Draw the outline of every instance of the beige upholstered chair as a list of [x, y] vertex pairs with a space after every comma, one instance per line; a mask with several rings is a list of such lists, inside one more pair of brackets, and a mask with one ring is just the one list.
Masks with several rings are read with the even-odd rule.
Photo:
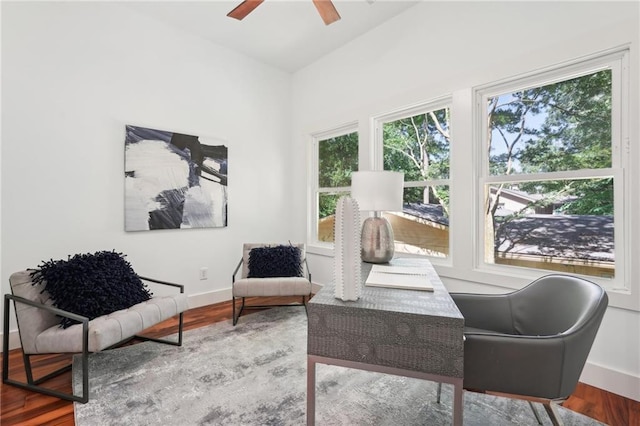
[[[285, 243], [281, 244], [247, 243], [243, 245], [242, 258], [233, 272], [232, 279], [233, 324], [235, 326], [244, 309], [250, 309], [265, 308], [277, 306], [305, 306], [312, 290], [311, 277], [306, 260], [305, 245], [300, 243], [296, 244]], [[252, 249], [257, 248], [274, 248], [281, 245], [299, 248], [301, 272], [299, 276], [252, 277], [249, 266], [251, 262], [250, 258]], [[267, 297], [269, 296], [301, 296], [301, 304], [279, 305], [274, 304], [268, 305], [245, 305], [245, 297]], [[236, 316], [236, 298], [242, 299], [240, 308]], [[241, 276], [236, 279], [239, 271]]]
[[[3, 383], [67, 400], [85, 403], [89, 400], [88, 365], [88, 354], [117, 346], [134, 337], [180, 346], [182, 345], [183, 316], [182, 312], [189, 308], [183, 285], [174, 284], [143, 277], [138, 277], [148, 282], [173, 287], [180, 291], [176, 294], [153, 298], [128, 308], [90, 320], [86, 317], [53, 307], [47, 292], [42, 290], [42, 286], [34, 286], [30, 270], [24, 270], [10, 275], [11, 294], [5, 294], [3, 340]], [[68, 394], [53, 390], [39, 385], [71, 368], [71, 364], [34, 380], [31, 364], [31, 357], [39, 354], [82, 353], [83, 386], [82, 395]], [[9, 378], [9, 324], [11, 300], [14, 304], [27, 381], [23, 382]], [[178, 340], [157, 339], [136, 335], [141, 331], [179, 314]], [[60, 328], [60, 317], [70, 318], [80, 322], [67, 328]]]

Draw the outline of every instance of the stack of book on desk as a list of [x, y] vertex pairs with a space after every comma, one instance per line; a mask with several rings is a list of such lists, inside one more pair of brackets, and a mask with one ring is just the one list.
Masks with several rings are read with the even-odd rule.
[[373, 265], [365, 283], [366, 286], [384, 287], [402, 289], [429, 291], [433, 291], [434, 289], [426, 274], [425, 270], [418, 267], [404, 266], [380, 265]]

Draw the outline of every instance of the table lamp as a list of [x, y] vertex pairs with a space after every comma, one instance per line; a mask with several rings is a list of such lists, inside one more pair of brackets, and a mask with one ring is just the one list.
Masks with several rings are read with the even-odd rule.
[[380, 214], [384, 211], [401, 211], [403, 202], [403, 188], [404, 174], [400, 172], [382, 171], [359, 171], [352, 173], [351, 196], [356, 199], [360, 210], [374, 212], [374, 216], [366, 218], [363, 224], [361, 236], [361, 246], [362, 260], [369, 263], [388, 263], [394, 256], [394, 236], [392, 227], [388, 220]]

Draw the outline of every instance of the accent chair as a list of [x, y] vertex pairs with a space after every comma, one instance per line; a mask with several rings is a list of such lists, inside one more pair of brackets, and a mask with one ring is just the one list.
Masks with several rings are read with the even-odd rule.
[[[312, 292], [311, 276], [306, 259], [305, 245], [301, 243], [287, 243], [283, 244], [271, 243], [244, 243], [242, 256], [232, 275], [232, 297], [233, 325], [235, 326], [244, 309], [256, 309], [269, 308], [277, 306], [305, 306]], [[246, 298], [252, 297], [268, 297], [270, 296], [301, 296], [301, 303], [284, 305], [280, 304], [273, 304], [263, 305], [257, 304], [247, 305]], [[236, 309], [236, 298], [241, 298], [241, 305], [239, 310]], [[240, 271], [240, 277], [236, 277]]]
[[[118, 311], [92, 319], [54, 307], [48, 294], [40, 286], [34, 285], [30, 269], [13, 273], [9, 278], [12, 294], [5, 294], [3, 338], [3, 383], [67, 400], [85, 403], [89, 401], [89, 378], [88, 357], [90, 353], [97, 352], [118, 346], [134, 337], [178, 346], [182, 346], [183, 312], [188, 309], [188, 300], [184, 290], [184, 286], [154, 279], [138, 276], [142, 280], [152, 283], [176, 288], [180, 293], [155, 297], [126, 309]], [[42, 383], [71, 369], [71, 363], [37, 379], [33, 375], [31, 357], [38, 355], [62, 353], [81, 354], [83, 387], [81, 395], [64, 393], [41, 385]], [[10, 307], [13, 300], [22, 350], [26, 378], [26, 382], [9, 378], [9, 331]], [[160, 339], [137, 335], [138, 332], [179, 314], [178, 336], [172, 340], [168, 339]], [[78, 323], [62, 329], [60, 323], [62, 317], [73, 320]]]
[[[543, 424], [532, 402], [542, 403], [554, 425], [562, 425], [553, 405], [568, 398], [574, 391], [608, 305], [608, 295], [599, 285], [582, 278], [560, 274], [551, 274], [537, 279], [522, 289], [505, 294], [483, 294], [451, 293], [452, 297], [465, 319], [464, 368], [464, 388], [468, 390], [528, 400], [539, 424]], [[440, 385], [438, 391], [438, 402], [440, 398]]]

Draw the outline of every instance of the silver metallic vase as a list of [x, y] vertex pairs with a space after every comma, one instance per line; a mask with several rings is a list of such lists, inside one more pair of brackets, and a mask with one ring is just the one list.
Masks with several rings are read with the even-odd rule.
[[362, 260], [369, 263], [387, 263], [394, 257], [394, 233], [391, 225], [385, 217], [368, 217], [364, 222], [362, 230], [362, 239], [361, 243], [362, 247]]

